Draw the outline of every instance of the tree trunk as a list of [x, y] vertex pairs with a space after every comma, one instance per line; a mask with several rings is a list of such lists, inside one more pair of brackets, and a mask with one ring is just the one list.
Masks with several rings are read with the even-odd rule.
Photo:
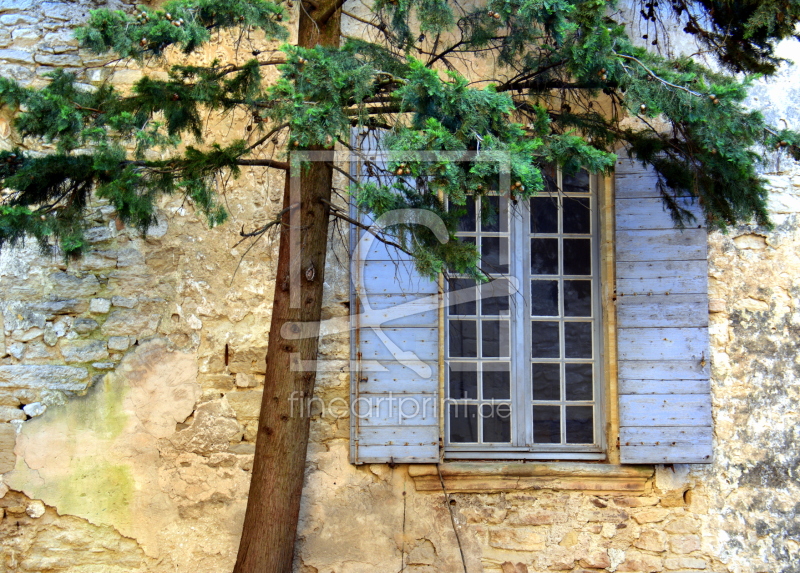
[[[303, 484], [310, 419], [305, 405], [313, 395], [315, 372], [292, 371], [292, 364], [300, 360], [317, 360], [318, 339], [283, 340], [280, 329], [287, 322], [320, 321], [328, 234], [329, 210], [325, 202], [331, 199], [332, 170], [328, 162], [312, 162], [303, 167], [300, 177], [300, 202], [292, 224], [300, 226], [290, 231], [291, 211], [284, 214], [281, 230], [278, 264], [266, 361], [265, 387], [262, 399], [251, 482], [241, 541], [234, 573], [288, 573], [292, 570], [293, 554]], [[301, 8], [298, 35], [298, 46], [310, 48], [318, 45], [338, 47], [340, 35], [340, 3], [333, 14], [320, 24], [316, 23]], [[299, 284], [290, 284], [290, 239], [293, 232], [300, 235], [300, 271]], [[336, 6], [336, 1], [329, 1], [310, 14], [318, 17]], [[300, 306], [293, 308], [290, 303], [291, 289], [300, 288]], [[288, 172], [284, 194], [284, 209], [292, 205]]]

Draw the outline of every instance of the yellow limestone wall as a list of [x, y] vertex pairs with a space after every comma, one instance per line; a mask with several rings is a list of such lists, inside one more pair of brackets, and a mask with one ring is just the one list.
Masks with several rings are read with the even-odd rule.
[[[90, 254], [79, 263], [66, 266], [58, 257], [40, 256], [33, 244], [0, 255], [0, 572], [224, 572], [232, 569], [245, 505], [261, 389], [277, 244], [267, 236], [250, 249], [238, 244], [238, 229], [257, 227], [281, 208], [282, 178], [271, 172], [251, 171], [223, 187], [233, 221], [212, 231], [178, 200], [163, 200], [158, 224], [144, 237], [120, 225], [111, 206], [97, 204]], [[314, 415], [294, 570], [301, 573], [488, 572], [600, 571], [623, 572], [688, 571], [747, 573], [795, 571], [798, 555], [798, 342], [800, 282], [800, 172], [786, 171], [786, 162], [769, 175], [775, 231], [743, 226], [709, 238], [715, 459], [712, 465], [627, 468], [581, 464], [458, 464], [443, 468], [441, 480], [434, 466], [349, 465], [348, 460], [349, 420], [326, 409]], [[80, 66], [92, 61], [76, 50], [67, 28], [84, 20], [89, 3], [10, 1], [0, 3], [0, 73], [35, 83], [52, 65]], [[326, 275], [325, 318], [348, 315], [346, 249], [334, 231]], [[792, 100], [795, 74], [790, 68], [773, 83], [756, 86], [757, 104], [797, 122], [785, 100]], [[349, 398], [349, 372], [320, 372], [316, 394], [325, 402]], [[347, 360], [349, 341], [345, 334], [322, 339], [320, 358]], [[208, 129], [232, 138], [244, 136], [244, 117], [234, 130], [210, 120]], [[12, 138], [7, 117], [0, 118], [0, 146], [28, 145]], [[122, 87], [140, 77], [138, 70], [119, 67], [113, 78]], [[198, 58], [229, 57], [232, 53], [223, 42]], [[93, 70], [83, 77], [87, 83], [101, 80], [107, 71]]]

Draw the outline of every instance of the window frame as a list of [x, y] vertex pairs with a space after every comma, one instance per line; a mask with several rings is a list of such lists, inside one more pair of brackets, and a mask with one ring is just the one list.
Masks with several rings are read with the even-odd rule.
[[[450, 361], [460, 361], [448, 357], [449, 342], [448, 307], [446, 302], [440, 317], [440, 338], [442, 342], [440, 356], [440, 407], [443, 456], [445, 460], [566, 460], [605, 461], [608, 457], [606, 422], [609, 413], [605, 371], [607, 363], [605, 352], [605, 338], [608, 332], [605, 300], [606, 266], [602, 258], [602, 245], [605, 239], [601, 211], [603, 189], [601, 175], [589, 174], [589, 193], [564, 192], [562, 171], [557, 170], [557, 188], [548, 193], [559, 198], [559, 206], [566, 196], [590, 197], [591, 220], [592, 290], [593, 367], [594, 371], [593, 390], [594, 444], [546, 444], [533, 442], [532, 410], [533, 406], [531, 372], [531, 317], [529, 302], [531, 290], [530, 254], [530, 203], [515, 208], [509, 207], [509, 276], [519, 277], [523, 292], [514, 293], [510, 304], [511, 390], [512, 415], [510, 443], [450, 443], [450, 406], [453, 402], [449, 396], [448, 368]], [[568, 322], [563, 315], [563, 293], [559, 299], [559, 323]], [[565, 401], [562, 374], [560, 404], [562, 413]], [[560, 226], [557, 234], [560, 244], [565, 234]], [[560, 264], [558, 280], [563, 285], [564, 275]], [[555, 363], [562, 364], [569, 361], [562, 355]], [[561, 430], [563, 440], [565, 421], [562, 415]], [[559, 328], [562, 348], [563, 350], [563, 328]], [[476, 310], [476, 318], [480, 318], [480, 313]], [[475, 234], [480, 237], [479, 227]], [[515, 384], [516, 379], [524, 382]], [[445, 302], [448, 295], [445, 288]]]

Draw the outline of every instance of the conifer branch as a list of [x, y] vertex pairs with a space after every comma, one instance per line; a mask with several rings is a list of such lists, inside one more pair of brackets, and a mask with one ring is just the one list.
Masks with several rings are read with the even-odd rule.
[[319, 201], [328, 206], [330, 210], [330, 214], [373, 235], [377, 239], [388, 246], [391, 246], [408, 255], [413, 256], [412, 252], [408, 250], [398, 243], [386, 238], [385, 235], [374, 230], [374, 228], [348, 216], [338, 207], [329, 201], [322, 198]]
[[636, 62], [653, 78], [665, 85], [673, 88], [678, 89], [697, 97], [705, 97], [704, 95], [682, 86], [674, 84], [658, 76], [649, 68], [645, 64], [635, 57], [615, 52], [612, 52], [618, 57]]

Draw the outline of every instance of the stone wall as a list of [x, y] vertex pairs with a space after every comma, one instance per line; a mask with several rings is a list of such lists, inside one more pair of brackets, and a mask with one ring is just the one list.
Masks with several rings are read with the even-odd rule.
[[[280, 208], [282, 181], [273, 173], [252, 171], [224, 190], [233, 221], [212, 231], [178, 199], [164, 199], [157, 224], [144, 236], [121, 225], [109, 205], [95, 204], [92, 250], [81, 262], [66, 264], [57, 253], [40, 254], [34, 244], [0, 254], [0, 572], [226, 572], [232, 568], [244, 511], [261, 389], [276, 249], [271, 239], [237, 245], [239, 227], [261, 224]], [[295, 570], [299, 573], [486, 572], [521, 573], [552, 571], [791, 573], [800, 561], [798, 523], [797, 337], [800, 289], [800, 172], [786, 172], [787, 161], [769, 173], [774, 231], [744, 226], [709, 239], [715, 456], [713, 465], [607, 469], [589, 464], [461, 465], [442, 468], [379, 464], [354, 466], [348, 463], [349, 420], [328, 410], [313, 417]], [[81, 22], [90, 3], [5, 1], [0, 5], [0, 72], [34, 83], [53, 65], [82, 65], [92, 60], [77, 51], [64, 24]], [[348, 314], [347, 270], [342, 242], [334, 241], [327, 267], [324, 318]], [[316, 394], [324, 401], [350, 398], [348, 371], [320, 372]], [[788, 71], [773, 83], [756, 86], [757, 104], [781, 100], [797, 73]], [[349, 338], [341, 335], [322, 338], [321, 358], [347, 360]], [[135, 68], [118, 68], [114, 80], [123, 86], [140, 76]], [[11, 139], [7, 118], [1, 118], [2, 145], [29, 144]], [[85, 81], [101, 81], [107, 72], [92, 71]]]

